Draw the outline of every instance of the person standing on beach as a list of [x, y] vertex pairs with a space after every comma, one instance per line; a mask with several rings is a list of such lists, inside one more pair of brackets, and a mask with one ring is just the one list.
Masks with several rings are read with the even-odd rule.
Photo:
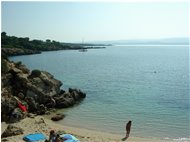
[[126, 124], [126, 137], [128, 138], [130, 133], [132, 121], [131, 120], [127, 122], [129, 123]]
[[126, 124], [126, 136], [123, 138], [121, 139], [124, 141], [128, 138], [130, 133], [132, 122], [131, 120], [127, 122], [129, 123]]
[[49, 137], [49, 141], [47, 142], [54, 142], [56, 137], [55, 131], [53, 130], [51, 130], [50, 133]]

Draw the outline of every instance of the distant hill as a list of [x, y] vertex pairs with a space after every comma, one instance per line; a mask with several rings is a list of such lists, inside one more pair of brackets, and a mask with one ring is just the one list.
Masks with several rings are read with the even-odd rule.
[[49, 51], [56, 50], [73, 49], [79, 49], [83, 48], [82, 46], [75, 44], [64, 44], [60, 42], [53, 40], [48, 39], [45, 41], [37, 39], [31, 40], [30, 41], [29, 37], [22, 37], [10, 36], [5, 33], [7, 32], [2, 32], [1, 35], [1, 48], [15, 48], [31, 50], [38, 51]]
[[90, 43], [94, 43], [98, 42], [100, 44], [105, 44], [120, 45], [188, 45], [190, 40], [190, 38], [167, 38], [163, 39], [143, 39], [127, 40], [118, 40], [102, 41], [96, 41]]

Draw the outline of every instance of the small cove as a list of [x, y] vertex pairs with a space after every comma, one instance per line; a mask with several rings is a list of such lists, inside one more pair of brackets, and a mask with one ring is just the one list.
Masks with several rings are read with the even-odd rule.
[[66, 115], [65, 119], [59, 123], [73, 126], [119, 134], [125, 134], [125, 124], [128, 120], [132, 120], [132, 128], [131, 135], [141, 137], [172, 138], [170, 139], [184, 138], [188, 138], [189, 134], [189, 78], [189, 50], [187, 46], [154, 46], [147, 47], [143, 46], [137, 46], [133, 47], [127, 46], [113, 46], [102, 49], [96, 49], [88, 50], [88, 52], [80, 52], [72, 50], [63, 51], [45, 52], [40, 54], [13, 57], [9, 58], [14, 61], [22, 61], [30, 69], [36, 69], [45, 70], [51, 73], [56, 78], [63, 82], [63, 89], [67, 89], [70, 87], [74, 87], [79, 88], [87, 93], [87, 98], [77, 106], [63, 110]]

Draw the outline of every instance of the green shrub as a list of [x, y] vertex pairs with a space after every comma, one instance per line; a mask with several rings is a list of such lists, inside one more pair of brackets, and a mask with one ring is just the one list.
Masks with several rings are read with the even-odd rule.
[[23, 62], [19, 61], [15, 63], [18, 68], [19, 66], [23, 64], [21, 63]]
[[37, 70], [32, 70], [31, 75], [31, 77], [39, 77], [41, 75], [41, 71], [36, 69]]
[[2, 45], [2, 48], [14, 48], [14, 46], [12, 45]]
[[9, 61], [7, 54], [2, 51], [1, 52], [1, 60], [5, 59], [5, 60]]
[[1, 73], [5, 73], [8, 72], [8, 68], [9, 70], [8, 66], [7, 61], [3, 59], [1, 61]]

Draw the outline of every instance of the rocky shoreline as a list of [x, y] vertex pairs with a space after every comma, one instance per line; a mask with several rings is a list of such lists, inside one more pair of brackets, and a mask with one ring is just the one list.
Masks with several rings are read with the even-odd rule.
[[63, 90], [60, 88], [63, 83], [55, 78], [49, 73], [45, 71], [35, 70], [31, 71], [24, 65], [20, 62], [15, 63], [10, 61], [6, 58], [1, 58], [2, 71], [1, 86], [2, 90], [1, 95], [1, 122], [16, 122], [28, 116], [35, 115], [39, 115], [48, 114], [52, 109], [59, 108], [65, 108], [70, 107], [74, 105], [82, 100], [86, 97], [86, 94], [79, 89], [75, 89], [69, 88], [68, 91]]
[[[36, 54], [40, 54], [43, 52], [41, 51], [28, 49], [20, 48], [1, 48], [2, 55], [3, 54], [7, 56], [16, 56], [27, 55]], [[95, 49], [103, 49], [107, 47], [96, 47], [90, 46], [92, 47], [80, 47], [76, 48], [78, 47], [73, 48], [71, 47], [67, 49], [59, 49], [45, 50], [46, 51], [51, 51], [66, 50], [77, 50], [82, 51], [80, 50]]]
[[32, 50], [28, 49], [16, 48], [1, 48], [2, 55], [3, 54], [7, 56], [13, 56], [26, 55], [37, 54], [41, 54], [41, 51]]

